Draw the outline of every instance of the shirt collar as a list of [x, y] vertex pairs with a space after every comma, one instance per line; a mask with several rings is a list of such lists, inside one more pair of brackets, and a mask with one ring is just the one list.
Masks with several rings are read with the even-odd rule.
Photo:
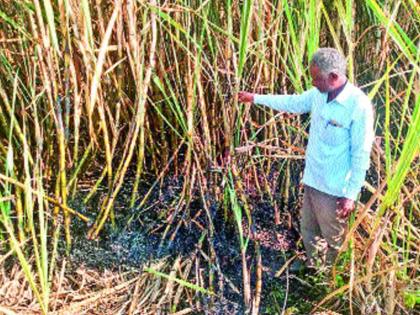
[[338, 94], [334, 100], [343, 105], [346, 105], [347, 103], [347, 99], [351, 96], [352, 92], [353, 86], [350, 82], [347, 81], [345, 86], [343, 90]]

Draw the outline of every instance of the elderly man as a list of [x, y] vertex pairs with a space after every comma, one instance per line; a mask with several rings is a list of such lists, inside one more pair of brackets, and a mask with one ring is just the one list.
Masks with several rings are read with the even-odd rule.
[[311, 112], [311, 120], [303, 180], [304, 186], [303, 204], [301, 210], [301, 230], [304, 246], [308, 257], [307, 266], [313, 266], [317, 258], [328, 267], [333, 263], [343, 239], [347, 225], [347, 217], [355, 209], [355, 201], [362, 186], [369, 164], [371, 148], [374, 136], [373, 123], [373, 112], [371, 103], [367, 96], [358, 88], [348, 81], [346, 75], [346, 60], [338, 51], [332, 48], [321, 48], [314, 54], [310, 64], [310, 71], [313, 87], [299, 95], [259, 95], [241, 91], [238, 96], [240, 102], [252, 102], [270, 107], [276, 110], [294, 113], [304, 113]]

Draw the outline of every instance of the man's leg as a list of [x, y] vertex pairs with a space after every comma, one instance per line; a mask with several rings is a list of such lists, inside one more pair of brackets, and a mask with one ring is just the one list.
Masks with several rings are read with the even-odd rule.
[[317, 221], [315, 210], [311, 201], [311, 196], [313, 189], [307, 186], [304, 186], [303, 204], [301, 210], [301, 218], [300, 222], [301, 232], [306, 253], [308, 258], [307, 263], [308, 266], [314, 266], [315, 262], [318, 258], [318, 254], [319, 250], [317, 246], [317, 241], [322, 237], [320, 228]]
[[347, 219], [342, 219], [337, 216], [337, 197], [315, 190], [314, 189], [311, 200], [314, 207], [321, 233], [326, 242], [325, 262], [326, 266], [331, 266], [334, 262], [344, 238], [345, 233], [347, 226]]

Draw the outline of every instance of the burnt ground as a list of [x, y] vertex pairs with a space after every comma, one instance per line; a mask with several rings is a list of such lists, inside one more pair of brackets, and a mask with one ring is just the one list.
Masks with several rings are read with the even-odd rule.
[[[140, 268], [149, 262], [164, 257], [191, 256], [205, 228], [209, 226], [208, 218], [203, 211], [199, 199], [192, 199], [188, 210], [181, 211], [175, 216], [165, 239], [162, 239], [163, 232], [168, 225], [167, 218], [170, 213], [167, 209], [173, 209], [183, 185], [173, 180], [167, 180], [162, 187], [157, 187], [148, 200], [147, 205], [142, 210], [135, 206], [128, 210], [131, 183], [127, 182], [115, 205], [116, 223], [113, 227], [108, 221], [98, 240], [86, 240], [88, 227], [77, 219], [73, 219], [73, 244], [70, 256], [71, 264], [78, 265], [82, 264], [92, 268], [117, 270], [121, 271]], [[279, 226], [274, 224], [274, 210], [270, 203], [260, 198], [251, 204], [253, 225], [247, 249], [248, 266], [252, 266], [251, 278], [252, 288], [255, 288], [256, 245], [258, 241], [261, 252], [263, 272], [260, 314], [280, 314], [287, 296], [286, 307], [294, 314], [308, 314], [323, 290], [316, 288], [314, 282], [302, 275], [292, 274], [287, 270], [278, 278], [273, 275], [284, 265], [287, 259], [302, 252], [296, 223], [290, 224], [290, 219], [297, 221], [297, 210], [282, 214], [282, 222]], [[237, 228], [232, 218], [225, 218], [221, 206], [213, 203], [210, 208], [214, 229], [214, 238], [206, 237], [201, 248], [208, 255], [212, 244], [217, 257], [217, 261], [226, 283], [223, 290], [223, 296], [212, 305], [205, 297], [201, 296], [204, 312], [210, 314], [243, 314], [242, 296], [236, 292], [228, 282], [242, 292], [242, 263]], [[70, 206], [94, 219], [92, 215], [96, 213], [96, 208], [101, 198], [99, 193], [97, 198], [91, 200], [87, 206], [82, 206], [82, 195], [70, 201]], [[150, 185], [144, 181], [140, 194], [145, 193]], [[60, 247], [61, 256], [65, 254], [63, 242]], [[298, 209], [298, 201], [292, 208]], [[174, 236], [173, 241], [168, 240], [170, 236]], [[179, 221], [185, 222], [176, 227]], [[214, 291], [219, 292], [217, 286]]]

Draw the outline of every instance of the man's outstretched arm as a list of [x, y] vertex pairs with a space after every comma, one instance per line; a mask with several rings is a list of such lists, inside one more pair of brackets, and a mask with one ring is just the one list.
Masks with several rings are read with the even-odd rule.
[[313, 88], [299, 95], [271, 95], [255, 94], [247, 92], [241, 92], [237, 95], [240, 102], [252, 102], [258, 104], [264, 105], [278, 111], [283, 111], [300, 114], [310, 112], [317, 92], [317, 88]]

